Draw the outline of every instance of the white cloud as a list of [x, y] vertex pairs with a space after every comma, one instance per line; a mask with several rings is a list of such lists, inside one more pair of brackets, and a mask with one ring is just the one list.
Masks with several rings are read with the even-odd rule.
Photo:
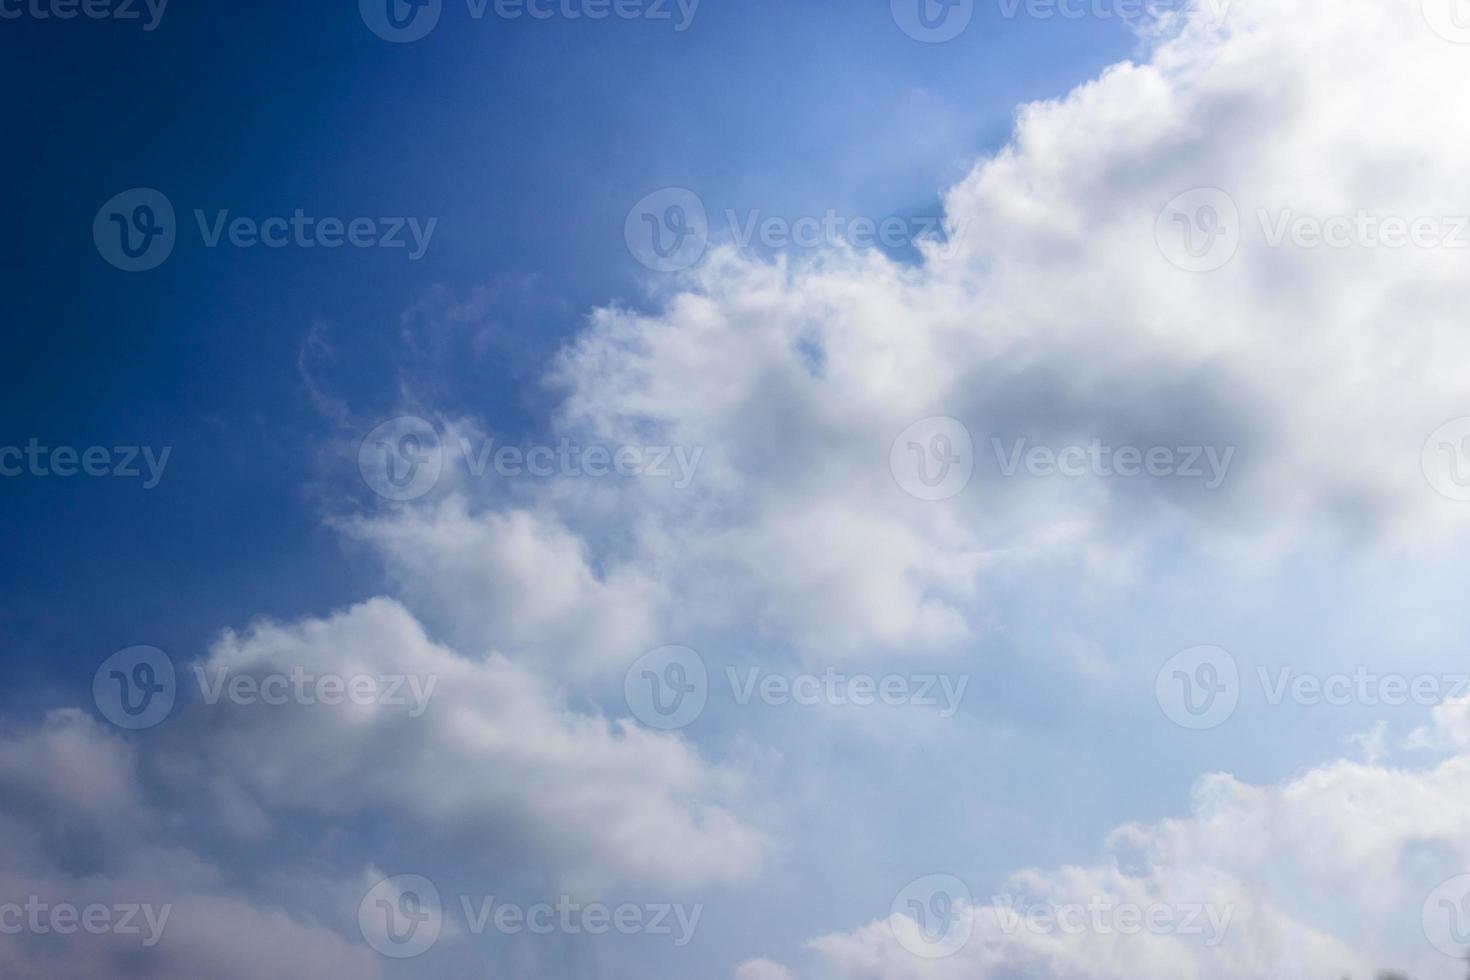
[[[1267, 229], [1290, 217], [1450, 218], [1463, 212], [1470, 137], [1461, 103], [1437, 97], [1470, 70], [1464, 51], [1429, 31], [1416, 0], [1352, 0], [1326, 8], [1297, 0], [1239, 0], [1221, 30], [1175, 24], [1145, 62], [1119, 64], [1065, 98], [1024, 107], [1013, 140], [946, 195], [950, 224], [967, 232], [916, 268], [839, 249], [792, 267], [717, 250], [658, 313], [607, 308], [564, 354], [554, 379], [565, 390], [562, 429], [589, 437], [706, 446], [696, 487], [683, 495], [641, 486], [627, 492], [622, 518], [648, 533], [625, 554], [650, 556], [684, 614], [756, 622], [768, 637], [814, 655], [881, 655], [949, 647], [974, 635], [984, 597], [976, 575], [1044, 550], [1081, 556], [1112, 575], [1120, 549], [1175, 532], [1252, 559], [1308, 546], [1387, 541], [1431, 543], [1464, 529], [1470, 509], [1435, 494], [1421, 471], [1421, 448], [1438, 425], [1470, 411], [1459, 366], [1470, 354], [1461, 301], [1468, 249], [1270, 246]], [[1218, 491], [1181, 478], [1000, 478], [991, 439], [1039, 444], [1234, 448], [1232, 466]], [[938, 414], [965, 421], [977, 445], [973, 484], [955, 500], [934, 504], [907, 498], [888, 473], [889, 442], [912, 422]], [[1176, 268], [1155, 238], [1164, 205], [1194, 187], [1224, 188], [1240, 211], [1241, 246], [1231, 262], [1205, 275]], [[583, 528], [575, 503], [562, 500], [570, 527]], [[688, 582], [720, 582], [715, 602]]]
[[410, 613], [392, 600], [376, 599], [329, 617], [291, 625], [259, 624], [243, 635], [226, 634], [201, 667], [212, 678], [221, 670], [254, 676], [303, 670], [310, 676], [407, 676], [432, 694], [416, 718], [411, 705], [235, 705], [227, 698], [193, 713], [188, 730], [173, 743], [173, 765], [194, 780], [195, 759], [231, 792], [220, 799], [222, 809], [237, 809], [242, 798], [265, 813], [312, 812], [339, 819], [378, 813], [415, 827], [430, 838], [453, 842], [462, 863], [522, 851], [549, 874], [589, 888], [631, 879], [682, 888], [711, 880], [752, 877], [762, 866], [767, 841], [732, 808], [742, 787], [739, 773], [710, 766], [678, 736], [648, 731], [627, 720], [576, 713], [537, 675], [497, 654], [475, 662], [431, 641]]
[[667, 598], [665, 588], [636, 567], [605, 562], [600, 571], [591, 565], [587, 545], [551, 515], [519, 509], [494, 510], [471, 514], [463, 497], [456, 495], [438, 504], [386, 514], [352, 523], [351, 529], [381, 551], [406, 601], [437, 625], [468, 654], [477, 657], [495, 649], [557, 674], [574, 674], [610, 665], [625, 666], [656, 643], [655, 616]]

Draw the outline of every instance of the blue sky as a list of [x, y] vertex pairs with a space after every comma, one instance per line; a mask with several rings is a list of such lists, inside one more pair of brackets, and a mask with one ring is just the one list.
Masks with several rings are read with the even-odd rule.
[[[535, 429], [550, 405], [537, 382], [547, 359], [595, 305], [647, 295], [620, 237], [628, 208], [645, 193], [670, 184], [697, 188], [712, 209], [875, 214], [934, 213], [939, 192], [1007, 136], [1016, 103], [1064, 89], [1130, 50], [1134, 39], [1116, 22], [1011, 23], [936, 47], [898, 33], [886, 8], [814, 2], [700, 9], [688, 31], [650, 22], [474, 21], [456, 6], [432, 35], [417, 44], [390, 46], [368, 32], [354, 9], [331, 6], [246, 17], [220, 9], [170, 8], [154, 32], [116, 21], [7, 21], [5, 86], [16, 93], [9, 126], [34, 154], [14, 172], [7, 210], [28, 236], [4, 267], [18, 347], [2, 397], [14, 430], [50, 443], [175, 445], [170, 478], [149, 495], [105, 482], [7, 484], [0, 526], [9, 545], [29, 558], [7, 572], [6, 639], [29, 686], [85, 680], [98, 648], [144, 639], [169, 649], [200, 649], [219, 627], [263, 614], [291, 617], [349, 600], [373, 573], [341, 555], [302, 486], [312, 474], [310, 445], [325, 429], [299, 381], [296, 358], [318, 322], [339, 354], [331, 383], [364, 412], [392, 406], [398, 318], [436, 286], [458, 294], [486, 285], [507, 347], [448, 380], [458, 404], [513, 428]], [[188, 241], [154, 277], [124, 276], [99, 261], [86, 230], [100, 202], [134, 185], [163, 189], [181, 212], [376, 214], [440, 216], [432, 249], [416, 264], [389, 252], [213, 251]]]
[[[1133, 22], [1104, 0], [1056, 16], [1042, 0], [976, 2], [969, 26], [943, 44], [909, 37], [905, 1], [699, 3], [691, 20], [475, 17], [453, 0], [421, 41], [385, 41], [352, 2], [256, 11], [178, 4], [156, 23], [46, 17], [0, 0], [0, 79], [10, 93], [7, 216], [17, 244], [0, 267], [11, 327], [0, 447], [168, 447], [158, 479], [0, 475], [0, 658], [0, 798], [0, 928], [8, 900], [168, 902], [176, 923], [149, 952], [31, 932], [0, 958], [0, 973], [90, 969], [100, 976], [235, 976], [245, 936], [251, 976], [717, 977], [763, 980], [1153, 976], [1361, 975], [1386, 966], [1452, 976], [1434, 896], [1470, 900], [1463, 802], [1470, 793], [1470, 680], [1464, 677], [1463, 557], [1470, 414], [1462, 391], [1458, 225], [1470, 152], [1457, 108], [1425, 104], [1425, 85], [1465, 70], [1465, 41], [1432, 0], [1348, 0], [1333, 19], [1296, 0], [1164, 4]], [[474, 934], [458, 898], [678, 903], [703, 915], [694, 937]], [[424, 714], [208, 698], [194, 670], [255, 679], [306, 672], [434, 679]], [[1056, 910], [1096, 901], [1226, 913], [1236, 923], [1220, 946], [1174, 935], [1016, 933], [990, 896], [1024, 894]], [[954, 706], [741, 703], [740, 672], [786, 680], [835, 674], [964, 684]], [[475, 473], [494, 453], [563, 445], [659, 450], [690, 464], [688, 486], [653, 475]], [[238, 247], [227, 225], [301, 214], [420, 235], [416, 248]], [[133, 731], [110, 699], [112, 654], [141, 645], [167, 652], [180, 700], [157, 724]], [[1062, 477], [1017, 446], [1064, 458], [1092, 443], [1217, 461], [1218, 487], [1176, 469], [1129, 478], [1120, 466]], [[165, 197], [177, 241], [155, 269], [124, 271], [98, 228], [140, 220], [138, 187]], [[437, 885], [444, 932], [419, 959], [360, 917], [399, 904], [406, 874]], [[697, 259], [660, 272], [627, 242], [647, 219], [671, 229], [695, 206], [709, 219]], [[899, 220], [901, 239], [871, 249], [732, 234], [829, 215], [845, 229]], [[1363, 675], [1432, 679], [1434, 698], [1387, 704], [1376, 685], [1331, 704], [1289, 684]], [[696, 663], [703, 711], [671, 728], [631, 693], [651, 679], [656, 703]], [[909, 882], [975, 935], [936, 959]], [[1388, 248], [1371, 238], [1384, 220], [1427, 221], [1445, 237]], [[1190, 705], [1228, 663], [1228, 716], [1206, 725]], [[1370, 212], [1343, 246], [1297, 232]]]

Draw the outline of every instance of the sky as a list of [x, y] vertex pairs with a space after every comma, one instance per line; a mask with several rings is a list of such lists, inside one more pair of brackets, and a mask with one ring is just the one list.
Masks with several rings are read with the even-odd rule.
[[1470, 16], [1451, 0], [1217, 0], [1146, 4], [1129, 0], [610, 0], [372, 0], [258, 10], [103, 0], [0, 0], [10, 154], [3, 208], [15, 243], [0, 266], [11, 342], [0, 392], [0, 576], [0, 972], [9, 977], [669, 977], [789, 980], [1461, 976], [1470, 938], [1470, 699], [1462, 540], [1470, 521], [1470, 418], [1462, 296], [1470, 250], [1470, 140], [1455, 82], [1470, 71]]

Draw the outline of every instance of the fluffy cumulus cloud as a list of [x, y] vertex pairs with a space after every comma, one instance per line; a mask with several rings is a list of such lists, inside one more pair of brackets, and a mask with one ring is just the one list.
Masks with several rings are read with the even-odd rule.
[[[1464, 103], [1442, 96], [1470, 71], [1466, 50], [1431, 31], [1417, 0], [1353, 0], [1339, 4], [1236, 0], [1221, 26], [1210, 15], [1160, 24], [1145, 61], [1117, 65], [1062, 99], [1024, 107], [1012, 142], [947, 193], [952, 240], [913, 268], [870, 253], [837, 250], [793, 266], [717, 251], [657, 313], [606, 308], [559, 362], [563, 428], [588, 437], [706, 447], [696, 487], [681, 495], [650, 488], [627, 503], [646, 531], [622, 553], [655, 554], [683, 609], [699, 609], [703, 597], [681, 584], [720, 581], [718, 616], [733, 609], [772, 639], [825, 656], [900, 653], [947, 647], [976, 633], [986, 572], [1045, 552], [1094, 559], [1181, 528], [1205, 545], [1254, 559], [1300, 545], [1418, 541], [1462, 528], [1468, 511], [1427, 483], [1420, 453], [1442, 423], [1470, 414], [1460, 367], [1470, 349], [1461, 303], [1470, 236], [1464, 227], [1470, 135]], [[901, 431], [933, 415], [959, 419], [974, 440], [975, 474], [967, 489], [941, 504], [914, 500], [889, 473], [890, 446]], [[1039, 477], [1024, 453], [1094, 445], [1100, 462], [1068, 456], [1083, 477]], [[1125, 478], [1120, 448], [1171, 450], [1157, 473]], [[1431, 445], [1430, 466], [1455, 465]]]
[[373, 683], [338, 704], [312, 703], [334, 695], [317, 685], [277, 706], [226, 696], [199, 711], [177, 742], [188, 758], [170, 762], [183, 774], [202, 766], [226, 811], [244, 806], [274, 813], [302, 812], [336, 818], [376, 814], [454, 843], [464, 862], [511, 844], [573, 883], [587, 887], [633, 879], [681, 889], [703, 881], [746, 877], [760, 870], [765, 839], [721, 802], [738, 797], [742, 781], [736, 773], [711, 767], [677, 736], [649, 731], [630, 721], [571, 711], [538, 675], [499, 655], [473, 661], [431, 641], [414, 617], [392, 600], [378, 599], [326, 619], [286, 626], [261, 624], [243, 635], [227, 634], [194, 672], [201, 690], [222, 690], [244, 678], [257, 679], [264, 697], [268, 677], [339, 678]]
[[[1460, 975], [1453, 954], [1463, 943], [1461, 914], [1470, 879], [1458, 880], [1446, 870], [1469, 867], [1470, 757], [1457, 754], [1426, 770], [1407, 770], [1337, 761], [1279, 786], [1252, 786], [1222, 773], [1200, 780], [1189, 818], [1121, 827], [1110, 837], [1108, 858], [1094, 865], [1019, 872], [992, 894], [965, 895], [955, 886], [936, 886], [954, 902], [942, 924], [930, 895], [920, 894], [919, 912], [904, 910], [851, 932], [825, 936], [810, 942], [835, 977], [895, 980], [919, 978], [1179, 977], [1241, 979], [1269, 976], [1370, 976], [1390, 965], [1424, 977]], [[941, 946], [948, 932], [954, 947]]]
[[[0, 739], [0, 869], [6, 895], [64, 895], [71, 903], [173, 902], [167, 941], [142, 949], [110, 935], [63, 943], [34, 931], [0, 948], [4, 976], [373, 977], [384, 967], [354, 933], [353, 900], [379, 863], [362, 827], [390, 827], [462, 867], [535, 867], [571, 889], [632, 880], [675, 890], [755, 875], [773, 846], [742, 804], [742, 775], [680, 736], [637, 728], [606, 687], [642, 649], [718, 631], [815, 659], [889, 660], [966, 649], [986, 628], [986, 580], [1042, 555], [1112, 569], [1129, 548], [1163, 537], [1251, 556], [1364, 542], [1430, 542], [1461, 530], [1470, 508], [1451, 500], [1462, 476], [1429, 437], [1447, 420], [1470, 415], [1463, 299], [1470, 257], [1457, 216], [1470, 211], [1470, 52], [1432, 31], [1418, 0], [1233, 0], [1226, 18], [1167, 18], [1146, 41], [1147, 58], [1114, 67], [1064, 98], [1023, 108], [1013, 140], [946, 195], [953, 240], [911, 265], [840, 247], [793, 265], [717, 250], [654, 312], [604, 308], [555, 361], [556, 435], [588, 442], [701, 449], [695, 481], [546, 479], [512, 500], [448, 480], [439, 493], [342, 522], [384, 558], [395, 593], [331, 615], [225, 634], [198, 665], [208, 684], [281, 675], [404, 676], [406, 703], [192, 703], [159, 732], [125, 738], [70, 710]], [[1117, 830], [1106, 861], [1016, 875], [1003, 889], [1019, 904], [958, 903], [973, 935], [949, 958], [914, 956], [925, 925], [902, 914], [810, 943], [826, 974], [839, 978], [1330, 977], [1395, 965], [1441, 976], [1451, 962], [1426, 943], [1425, 899], [1449, 869], [1470, 867], [1470, 776], [1464, 705], [1445, 705], [1410, 746], [1457, 753], [1425, 770], [1337, 762], [1278, 786], [1251, 786], [1223, 774], [1202, 780], [1189, 817]], [[1025, 909], [1102, 903], [1216, 913], [1221, 935], [1031, 927]], [[958, 420], [973, 444], [973, 479], [946, 500], [929, 502], [912, 466], [960, 462], [964, 446], [918, 429], [914, 459], [898, 436], [932, 416]], [[1078, 477], [1005, 471], [1035, 448], [1089, 447]], [[1187, 456], [1203, 471], [1125, 474], [1121, 449]], [[737, 967], [739, 980], [787, 980], [788, 967], [760, 958]], [[1320, 222], [1349, 238], [1315, 246], [1303, 230]], [[1395, 221], [1415, 227], [1417, 242], [1396, 247]]]
[[145, 776], [139, 750], [120, 734], [70, 708], [49, 714], [35, 729], [0, 737], [0, 792], [7, 804], [0, 818], [0, 972], [18, 980], [78, 976], [182, 980], [199, 977], [280, 980], [306, 975], [332, 979], [379, 977], [379, 961], [368, 949], [341, 934], [332, 915], [314, 916], [305, 908], [288, 910], [279, 902], [242, 893], [231, 872], [179, 842], [180, 828], [144, 792]]

